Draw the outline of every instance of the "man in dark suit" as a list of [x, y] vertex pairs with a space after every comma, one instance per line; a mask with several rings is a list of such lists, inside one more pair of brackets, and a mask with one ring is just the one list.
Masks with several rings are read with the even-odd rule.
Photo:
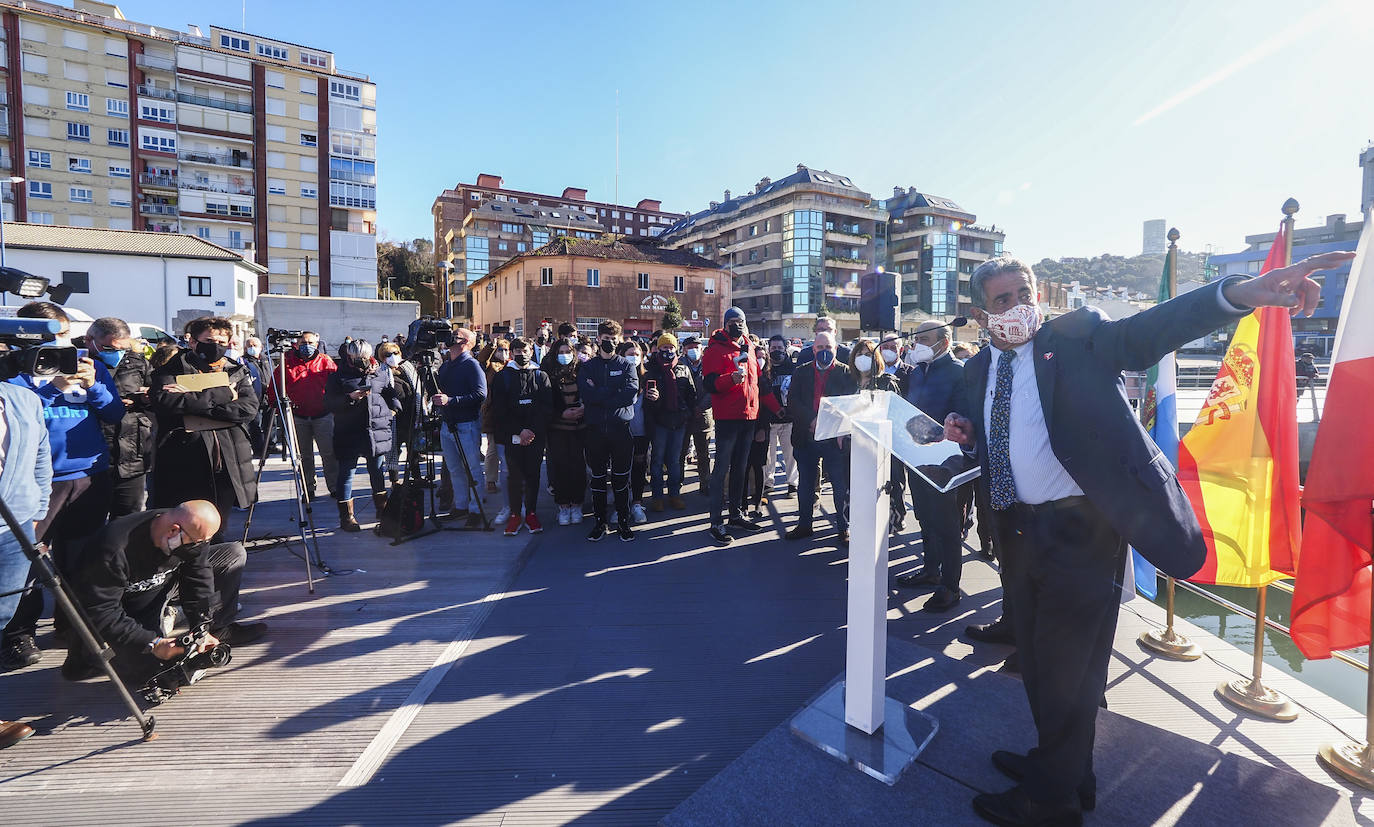
[[847, 506], [849, 471], [849, 453], [843, 437], [820, 440], [813, 438], [822, 397], [850, 395], [858, 392], [857, 384], [848, 368], [837, 359], [834, 335], [824, 330], [815, 339], [815, 360], [795, 369], [789, 391], [787, 409], [793, 420], [791, 437], [794, 457], [798, 471], [798, 524], [786, 534], [788, 540], [811, 538], [820, 464], [824, 461], [826, 474], [832, 485], [832, 501], [836, 512], [841, 544], [848, 544]]
[[1126, 544], [1131, 545], [1164, 572], [1183, 579], [1198, 571], [1206, 554], [1199, 524], [1169, 462], [1150, 439], [1126, 401], [1121, 370], [1146, 370], [1165, 354], [1261, 306], [1282, 306], [1312, 314], [1320, 292], [1309, 274], [1348, 262], [1350, 253], [1327, 253], [1255, 278], [1230, 277], [1117, 322], [1093, 308], [1083, 308], [1041, 325], [1034, 273], [1026, 263], [1005, 256], [981, 264], [970, 281], [974, 318], [988, 330], [992, 345], [966, 364], [967, 408], [946, 418], [947, 438], [975, 448], [989, 485], [997, 544], [1003, 555], [1005, 595], [1014, 611], [1012, 623], [1027, 695], [1038, 731], [1038, 744], [1027, 756], [998, 750], [993, 764], [1020, 784], [1005, 792], [975, 796], [974, 809], [987, 820], [1004, 825], [1080, 824], [1082, 810], [1096, 806], [1092, 757], [1096, 712], [1102, 702], [1117, 616]]
[[[903, 587], [935, 587], [935, 592], [922, 608], [927, 611], [944, 613], [960, 603], [959, 585], [962, 566], [962, 521], [957, 488], [945, 493], [938, 491], [915, 472], [908, 469], [908, 478], [915, 512], [921, 526], [923, 565], [918, 572], [897, 576], [896, 583]], [[943, 422], [947, 415], [963, 407], [964, 387], [964, 364], [950, 354], [950, 327], [928, 320], [920, 324], [911, 338], [906, 358], [911, 370], [905, 372], [902, 394], [912, 404], [938, 422]]]
[[[827, 332], [832, 336], [836, 346], [836, 360], [843, 365], [847, 365], [851, 357], [851, 352], [849, 348], [840, 342], [839, 333], [833, 319], [827, 315], [819, 315], [813, 325], [813, 335], [818, 336], [823, 332]], [[796, 357], [795, 366], [799, 367], [813, 362], [815, 349], [814, 343], [800, 350]]]

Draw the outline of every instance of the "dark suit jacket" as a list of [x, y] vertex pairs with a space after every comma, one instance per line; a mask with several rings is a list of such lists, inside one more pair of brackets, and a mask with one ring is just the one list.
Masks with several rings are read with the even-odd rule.
[[909, 370], [899, 370], [902, 395], [916, 407], [937, 421], [942, 423], [948, 414], [964, 407], [963, 400], [967, 393], [964, 384], [964, 363], [947, 351], [931, 362], [924, 372], [918, 367], [902, 365]]
[[[795, 368], [790, 386], [787, 409], [793, 422], [791, 441], [794, 447], [811, 446], [814, 442], [811, 431], [812, 423], [816, 420], [818, 412], [815, 402], [816, 376], [817, 372], [814, 362]], [[840, 396], [858, 393], [858, 388], [850, 371], [838, 362], [828, 370], [823, 396]]]
[[[1128, 403], [1121, 371], [1147, 369], [1169, 352], [1238, 318], [1222, 309], [1217, 297], [1225, 281], [1191, 292], [1122, 320], [1112, 321], [1096, 308], [1084, 307], [1043, 324], [1033, 342], [1036, 381], [1053, 452], [1085, 494], [1125, 540], [1162, 571], [1181, 579], [1200, 570], [1205, 558], [1205, 547], [1198, 521], [1168, 459], [1158, 450]], [[966, 409], [960, 412], [973, 421], [980, 464], [987, 466], [983, 399], [993, 390], [988, 381], [989, 365], [997, 350], [989, 346], [966, 363]]]
[[[812, 345], [808, 345], [797, 353], [794, 365], [797, 367], [814, 362], [814, 349]], [[844, 364], [848, 364], [851, 357], [851, 351], [848, 345], [837, 343], [836, 347], [837, 361]]]

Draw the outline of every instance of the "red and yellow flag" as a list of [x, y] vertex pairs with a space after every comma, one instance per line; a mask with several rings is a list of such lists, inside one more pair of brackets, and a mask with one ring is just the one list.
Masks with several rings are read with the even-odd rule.
[[[1198, 517], [1207, 547], [1207, 558], [1201, 570], [1189, 580], [1200, 583], [1248, 587], [1258, 587], [1295, 574], [1300, 544], [1299, 475], [1295, 388], [1295, 366], [1290, 317], [1286, 308], [1260, 308], [1240, 321], [1196, 423], [1180, 443], [1178, 478]], [[1261, 273], [1287, 265], [1287, 225], [1276, 236]]]

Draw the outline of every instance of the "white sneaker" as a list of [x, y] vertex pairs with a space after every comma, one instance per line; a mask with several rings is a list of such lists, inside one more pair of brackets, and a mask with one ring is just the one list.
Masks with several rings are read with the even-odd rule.
[[511, 515], [509, 506], [503, 506], [493, 519], [493, 524], [498, 525], [504, 525]]
[[618, 514], [613, 505], [607, 510], [609, 511], [608, 516], [606, 521], [609, 528], [614, 529], [618, 526]]
[[567, 526], [571, 524], [571, 508], [567, 506], [558, 506], [558, 525], [563, 526]]
[[647, 515], [641, 503], [633, 503], [630, 508], [630, 513], [633, 524], [642, 524], [648, 521]]
[[582, 505], [576, 504], [569, 507], [570, 523], [574, 525], [578, 525], [583, 523], [585, 519], [585, 513]]

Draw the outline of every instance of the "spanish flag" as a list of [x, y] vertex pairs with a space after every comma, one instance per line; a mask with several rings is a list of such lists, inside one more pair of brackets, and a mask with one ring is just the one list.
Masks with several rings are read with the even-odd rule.
[[[1290, 317], [1286, 307], [1260, 308], [1240, 321], [1196, 422], [1180, 443], [1178, 478], [1199, 520], [1207, 547], [1207, 560], [1192, 582], [1256, 588], [1295, 574], [1300, 544], [1298, 435], [1296, 417], [1295, 366]], [[1287, 227], [1282, 225], [1260, 273], [1287, 265]]]

